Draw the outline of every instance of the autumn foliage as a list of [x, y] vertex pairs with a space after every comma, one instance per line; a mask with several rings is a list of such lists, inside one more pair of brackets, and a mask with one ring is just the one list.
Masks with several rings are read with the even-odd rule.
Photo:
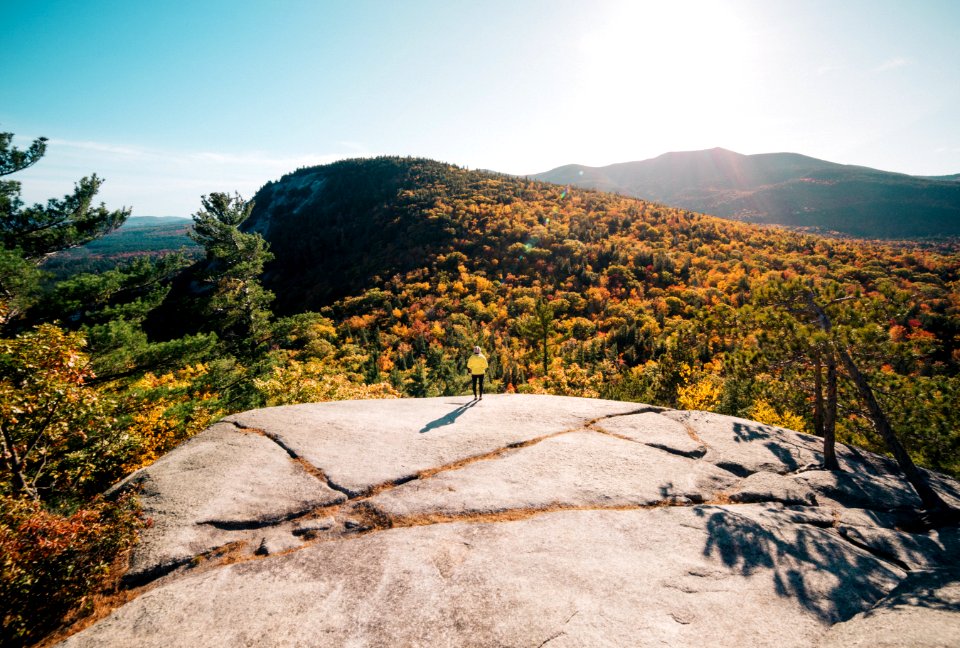
[[[466, 362], [474, 345], [481, 345], [489, 361], [487, 391], [554, 394], [635, 401], [675, 408], [709, 410], [812, 433], [823, 429], [824, 366], [841, 351], [860, 369], [917, 464], [960, 475], [960, 254], [954, 245], [844, 240], [726, 221], [645, 201], [413, 159], [375, 158], [302, 169], [262, 188], [253, 205], [225, 193], [204, 197], [194, 223], [206, 259], [188, 268], [178, 259], [139, 262], [98, 274], [81, 274], [38, 289], [15, 249], [0, 256], [0, 287], [29, 286], [0, 299], [0, 408], [3, 439], [0, 490], [3, 501], [4, 594], [26, 610], [57, 590], [61, 571], [76, 575], [36, 624], [14, 613], [3, 622], [26, 638], [56, 624], [57, 611], [84, 601], [109, 557], [133, 541], [133, 508], [93, 499], [109, 485], [155, 460], [223, 415], [257, 407], [342, 399], [444, 396], [468, 393]], [[873, 450], [885, 449], [854, 382], [842, 366], [835, 379], [836, 439]], [[825, 333], [796, 305], [800, 295], [821, 304], [834, 327]], [[93, 544], [91, 528], [108, 538], [103, 546]]]
[[130, 497], [114, 503], [96, 501], [70, 515], [61, 515], [44, 510], [40, 503], [29, 499], [0, 496], [0, 612], [2, 616], [0, 627], [4, 645], [24, 645], [38, 640], [71, 609], [89, 607], [92, 603], [90, 595], [106, 582], [115, 558], [131, 546], [141, 525], [136, 504]]

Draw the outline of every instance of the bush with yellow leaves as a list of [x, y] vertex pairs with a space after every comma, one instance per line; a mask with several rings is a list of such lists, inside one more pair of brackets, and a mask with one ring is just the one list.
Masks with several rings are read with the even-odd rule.
[[274, 367], [270, 376], [265, 379], [254, 379], [254, 385], [266, 400], [268, 406], [339, 400], [398, 398], [402, 395], [387, 382], [365, 384], [358, 374], [344, 373], [326, 361], [313, 359], [302, 362], [294, 359], [290, 359], [281, 366]]
[[723, 378], [717, 373], [720, 367], [716, 367], [711, 363], [707, 363], [700, 372], [687, 364], [682, 365], [680, 372], [682, 383], [677, 390], [677, 402], [680, 409], [693, 410], [713, 411], [720, 405], [724, 384]]
[[806, 422], [803, 417], [787, 410], [779, 411], [765, 400], [761, 399], [754, 402], [749, 411], [750, 418], [758, 422], [774, 426], [788, 429], [804, 433], [810, 433]]

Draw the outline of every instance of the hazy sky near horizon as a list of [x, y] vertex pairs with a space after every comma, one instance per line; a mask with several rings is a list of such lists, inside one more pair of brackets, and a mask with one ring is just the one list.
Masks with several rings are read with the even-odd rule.
[[785, 0], [647, 1], [637, 0], [331, 1], [301, 0], [105, 1], [0, 0], [0, 131], [13, 132], [20, 148], [39, 135], [50, 138], [47, 156], [35, 166], [9, 178], [21, 181], [27, 203], [64, 195], [80, 177], [94, 172], [107, 180], [99, 196], [111, 207], [132, 206], [134, 215], [189, 215], [199, 208], [201, 194], [234, 190], [249, 198], [263, 184], [297, 168], [342, 158], [386, 154], [423, 156], [464, 166], [520, 174], [541, 172], [570, 162], [596, 166], [654, 157], [665, 152], [723, 147], [745, 154], [790, 151], [838, 162], [921, 175], [960, 174], [960, 2], [953, 0]]

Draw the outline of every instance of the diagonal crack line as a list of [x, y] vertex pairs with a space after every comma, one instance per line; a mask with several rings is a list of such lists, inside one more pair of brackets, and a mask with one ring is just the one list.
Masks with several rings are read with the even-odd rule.
[[702, 445], [693, 450], [683, 450], [675, 448], [662, 444], [635, 439], [628, 436], [613, 432], [600, 427], [585, 428], [593, 432], [625, 441], [642, 445], [666, 452], [670, 454], [692, 459], [701, 459], [708, 451], [707, 447]]
[[541, 648], [552, 641], [562, 636], [566, 635], [566, 631], [564, 629], [575, 616], [579, 614], [579, 610], [577, 610], [568, 617], [561, 627], [561, 629], [554, 634], [549, 637], [539, 644], [537, 648]]
[[664, 417], [677, 423], [678, 423], [684, 427], [687, 433], [690, 438], [708, 449], [710, 448], [709, 444], [705, 443], [693, 427], [693, 426], [688, 423], [685, 416], [682, 416], [685, 412], [681, 410], [671, 410], [666, 408], [662, 408], [662, 411], [657, 413], [663, 414], [671, 411], [676, 412], [680, 412], [681, 416], [676, 419], [669, 417]]
[[299, 465], [308, 473], [327, 484], [328, 487], [343, 494], [350, 500], [364, 494], [359, 492], [353, 491], [332, 481], [321, 469], [315, 466], [302, 457], [292, 448], [278, 435], [262, 429], [245, 425], [238, 421], [233, 420], [229, 422], [239, 429], [259, 434], [269, 439], [278, 445], [282, 449]]
[[364, 494], [365, 498], [411, 481], [428, 479], [440, 473], [460, 469], [466, 466], [477, 462], [497, 459], [510, 452], [532, 446], [548, 439], [563, 435], [581, 432], [589, 429], [584, 427], [576, 427], [559, 431], [522, 441], [514, 442], [493, 450], [454, 461], [450, 463], [422, 470], [416, 473], [371, 488]]
[[[317, 510], [318, 506], [313, 505], [290, 512], [286, 514], [273, 516], [262, 519], [236, 520], [220, 520], [214, 519], [197, 521], [196, 524], [201, 525], [208, 525], [221, 530], [234, 531], [255, 530], [279, 525], [286, 522], [302, 517]], [[324, 505], [320, 508], [325, 507], [330, 505]]]
[[860, 542], [857, 538], [849, 536], [841, 530], [837, 530], [835, 534], [850, 544], [868, 553], [877, 559], [895, 566], [909, 573], [913, 571], [909, 565], [889, 553], [883, 551], [871, 546], [864, 542]]
[[601, 421], [613, 418], [629, 416], [647, 413], [652, 413], [661, 414], [672, 410], [668, 408], [650, 405], [646, 405], [637, 409], [626, 412], [624, 412], [609, 414], [588, 420], [584, 425], [584, 427], [589, 428]]
[[734, 506], [742, 503], [730, 502], [721, 492], [706, 500], [695, 501], [670, 497], [648, 503], [629, 503], [602, 505], [596, 504], [585, 505], [560, 503], [544, 506], [521, 508], [506, 508], [494, 511], [475, 511], [459, 513], [446, 513], [442, 512], [407, 515], [388, 515], [367, 502], [359, 503], [371, 523], [370, 532], [412, 527], [463, 522], [472, 523], [496, 523], [520, 521], [546, 514], [564, 512], [611, 511], [642, 511], [666, 508], [692, 508], [704, 506]]
[[692, 459], [700, 459], [706, 455], [708, 449], [704, 446], [700, 446], [694, 450], [688, 451], [670, 447], [665, 445], [651, 442], [644, 443], [649, 447], [663, 451], [673, 455], [680, 456]]
[[648, 406], [626, 413], [607, 415], [587, 422], [584, 427], [588, 430], [630, 442], [648, 446], [668, 453], [692, 459], [700, 459], [706, 455], [710, 447], [702, 440], [692, 427], [684, 422], [679, 422], [684, 428], [690, 438], [700, 445], [695, 450], [687, 451], [672, 448], [665, 445], [638, 440], [600, 427], [598, 423], [604, 420], [617, 417], [648, 413], [661, 414], [668, 411], [676, 411], [657, 406]]
[[554, 640], [566, 634], [566, 631], [560, 630], [546, 639], [541, 643], [539, 644], [537, 648], [542, 648]]
[[121, 582], [125, 589], [138, 589], [151, 586], [165, 577], [169, 576], [185, 568], [194, 569], [203, 564], [210, 566], [218, 566], [235, 560], [247, 543], [243, 540], [229, 542], [212, 548], [190, 557], [183, 557], [170, 560], [138, 573], [130, 574], [129, 572], [121, 577]]

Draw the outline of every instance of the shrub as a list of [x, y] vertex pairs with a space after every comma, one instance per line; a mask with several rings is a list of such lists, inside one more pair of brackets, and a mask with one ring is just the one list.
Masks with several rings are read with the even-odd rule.
[[139, 507], [134, 497], [126, 496], [114, 502], [100, 500], [67, 516], [47, 511], [33, 499], [4, 497], [0, 501], [0, 608], [3, 616], [0, 631], [4, 645], [18, 646], [33, 643], [55, 628], [70, 610], [88, 611], [92, 604], [92, 595], [108, 581], [112, 565], [120, 554], [134, 544], [141, 524]]

